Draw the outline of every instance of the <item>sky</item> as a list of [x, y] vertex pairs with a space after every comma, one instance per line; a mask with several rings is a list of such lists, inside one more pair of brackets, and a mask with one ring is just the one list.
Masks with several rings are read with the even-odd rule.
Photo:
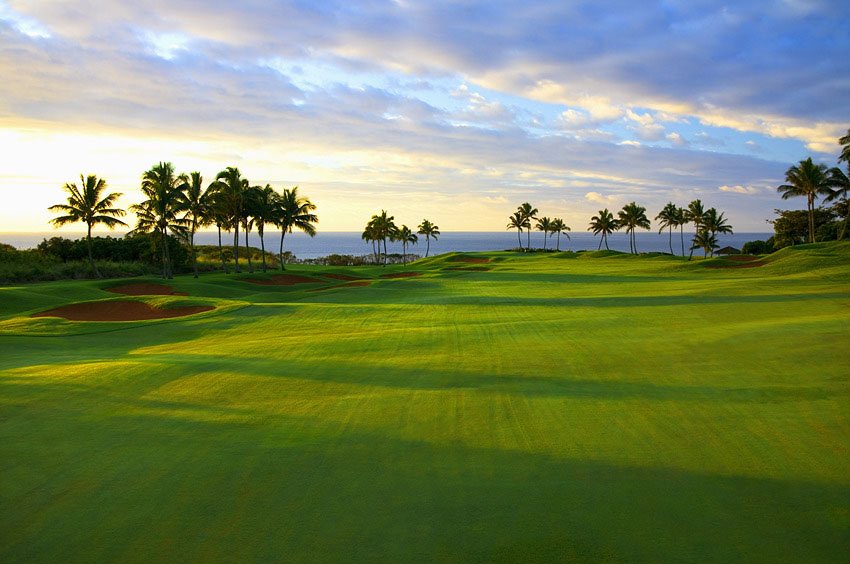
[[668, 200], [682, 206], [697, 198], [725, 213], [736, 232], [769, 231], [774, 208], [804, 209], [805, 201], [781, 201], [776, 191], [788, 167], [808, 157], [835, 167], [840, 148], [836, 140], [850, 129], [850, 2], [810, 0], [738, 0], [592, 1], [408, 0], [244, 1], [157, 0], [138, 2], [91, 0], [0, 1], [0, 232], [46, 231], [51, 214], [46, 207], [64, 201], [63, 185], [89, 173], [104, 177], [124, 208], [140, 201], [140, 175], [159, 161], [170, 161], [182, 172], [200, 171], [208, 183], [226, 166], [237, 166], [253, 184], [298, 188], [317, 205], [321, 231], [360, 231], [371, 215], [385, 208], [401, 223], [414, 226], [427, 217], [445, 231], [495, 231], [504, 229], [509, 216], [521, 202], [531, 202], [545, 216], [563, 218], [574, 231], [586, 230], [589, 218], [605, 206], [613, 211], [634, 200], [653, 218]]

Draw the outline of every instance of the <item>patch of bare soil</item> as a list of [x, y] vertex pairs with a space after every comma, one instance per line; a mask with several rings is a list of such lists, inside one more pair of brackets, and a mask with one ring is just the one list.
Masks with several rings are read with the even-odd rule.
[[245, 278], [243, 280], [252, 284], [274, 286], [286, 286], [299, 284], [316, 283], [322, 283], [322, 281], [317, 279], [303, 276], [288, 274], [278, 274], [267, 279]]
[[352, 281], [361, 280], [363, 278], [344, 274], [331, 273], [327, 273], [322, 275], [327, 278], [346, 281]]
[[400, 272], [396, 273], [389, 273], [380, 275], [381, 278], [389, 279], [400, 278], [407, 278], [412, 277], [421, 276], [422, 272]]
[[137, 283], [135, 284], [129, 284], [106, 288], [109, 292], [132, 296], [155, 295], [173, 295], [184, 296], [189, 294], [177, 292], [171, 287], [163, 284], [149, 283]]
[[448, 259], [449, 261], [454, 262], [477, 263], [489, 263], [491, 259], [482, 257], [473, 257], [458, 255], [459, 256], [454, 256]]
[[104, 302], [87, 302], [71, 304], [34, 314], [30, 317], [59, 317], [74, 321], [132, 321], [180, 317], [213, 310], [213, 306], [189, 306], [170, 308], [157, 308], [143, 302], [133, 301], [108, 301]]

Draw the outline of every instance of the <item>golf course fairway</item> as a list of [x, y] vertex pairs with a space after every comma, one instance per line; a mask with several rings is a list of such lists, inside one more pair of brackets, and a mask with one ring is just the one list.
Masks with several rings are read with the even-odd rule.
[[[0, 287], [0, 562], [317, 561], [847, 561], [850, 540], [850, 243], [825, 243], [789, 248], [752, 262], [613, 253], [479, 253], [441, 255], [403, 266], [348, 268], [290, 266], [282, 278], [279, 272], [134, 279], [132, 283], [169, 285], [157, 294], [107, 291], [127, 281], [76, 281]], [[145, 303], [132, 310], [160, 312], [159, 318], [118, 321], [82, 321], [35, 315], [66, 306], [104, 301]], [[120, 304], [100, 305], [98, 311], [121, 311]], [[191, 314], [175, 317], [178, 306]]]

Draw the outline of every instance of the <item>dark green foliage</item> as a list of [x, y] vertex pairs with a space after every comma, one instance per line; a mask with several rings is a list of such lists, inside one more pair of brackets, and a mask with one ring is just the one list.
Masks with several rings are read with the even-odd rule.
[[[778, 217], [770, 222], [774, 227], [774, 236], [776, 249], [803, 243], [807, 241], [809, 230], [809, 212], [805, 210], [781, 210], [774, 210]], [[815, 233], [818, 234], [823, 226], [835, 220], [835, 214], [829, 209], [818, 207], [812, 211], [814, 221]]]
[[744, 254], [754, 255], [769, 254], [774, 251], [774, 238], [772, 237], [766, 240], [758, 240], [746, 242], [743, 246], [741, 252]]

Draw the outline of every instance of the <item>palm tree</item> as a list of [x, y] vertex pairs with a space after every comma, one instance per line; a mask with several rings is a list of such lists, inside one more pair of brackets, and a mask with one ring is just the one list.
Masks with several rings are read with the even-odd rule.
[[[694, 223], [695, 227], [695, 235], [702, 230], [703, 219], [705, 214], [704, 206], [700, 200], [696, 199], [691, 202], [685, 212], [684, 218], [687, 223]], [[700, 247], [695, 247], [692, 245], [690, 249], [689, 260], [692, 258], [694, 249]]]
[[535, 226], [537, 230], [544, 232], [544, 252], [547, 248], [547, 241], [549, 234], [552, 230], [552, 222], [551, 218], [547, 217], [543, 217], [538, 219]]
[[838, 161], [843, 161], [850, 164], [850, 129], [848, 129], [847, 134], [839, 139], [839, 143], [842, 147], [841, 154]]
[[48, 207], [49, 211], [64, 214], [49, 221], [56, 227], [78, 222], [84, 222], [87, 226], [87, 234], [86, 241], [90, 265], [97, 278], [102, 278], [93, 259], [91, 239], [91, 230], [94, 225], [102, 224], [111, 229], [119, 225], [126, 226], [124, 222], [116, 218], [125, 216], [125, 210], [113, 207], [115, 202], [122, 194], [114, 192], [104, 195], [107, 185], [105, 180], [94, 175], [85, 176], [81, 175], [81, 189], [74, 183], [66, 183], [62, 188], [69, 193], [66, 204], [58, 204]]
[[[387, 264], [387, 239], [392, 237], [397, 230], [393, 216], [388, 216], [387, 210], [382, 210], [381, 215], [373, 215], [369, 223], [378, 241], [383, 241], [384, 249], [384, 264]], [[379, 244], [379, 251], [380, 249], [380, 242]]]
[[550, 228], [552, 232], [557, 234], [556, 250], [559, 251], [560, 235], [563, 233], [568, 239], [570, 238], [569, 233], [571, 230], [569, 226], [567, 226], [561, 218], [554, 218], [551, 223]]
[[782, 199], [800, 196], [805, 196], [807, 200], [807, 207], [809, 219], [809, 242], [813, 243], [815, 239], [814, 214], [814, 201], [820, 195], [831, 196], [830, 181], [826, 165], [813, 163], [812, 158], [810, 157], [789, 168], [786, 173], [786, 184], [780, 186], [776, 189], [782, 194]]
[[527, 232], [527, 250], [531, 251], [530, 243], [531, 221], [532, 220], [537, 218], [538, 209], [533, 207], [530, 203], [526, 202], [519, 206], [517, 211], [520, 213], [524, 220], [524, 226]]
[[682, 256], [685, 257], [684, 238], [684, 234], [683, 230], [684, 226], [688, 223], [687, 214], [687, 210], [681, 207], [677, 207], [675, 217], [675, 226], [678, 226], [680, 229], [680, 233]]
[[635, 235], [635, 229], [639, 227], [647, 230], [651, 228], [650, 221], [645, 214], [646, 208], [637, 205], [634, 201], [624, 206], [622, 210], [618, 212], [618, 225], [626, 228], [626, 230], [630, 237], [630, 249], [632, 253], [637, 254]]
[[189, 180], [180, 196], [178, 205], [180, 210], [185, 212], [184, 218], [187, 222], [188, 228], [188, 240], [192, 257], [194, 278], [198, 278], [197, 260], [194, 242], [194, 237], [198, 228], [211, 222], [208, 210], [208, 201], [210, 197], [210, 189], [203, 190], [203, 180], [200, 172], [192, 172], [189, 176]]
[[318, 217], [312, 213], [317, 207], [308, 198], [299, 196], [297, 186], [290, 189], [285, 189], [278, 201], [278, 208], [273, 222], [281, 229], [279, 254], [280, 268], [285, 271], [283, 250], [284, 240], [286, 233], [292, 233], [293, 229], [297, 229], [314, 238], [316, 232], [315, 224], [319, 222]]
[[239, 226], [242, 219], [244, 209], [244, 193], [248, 186], [248, 180], [243, 178], [238, 168], [234, 167], [229, 167], [218, 173], [216, 178], [218, 197], [221, 211], [227, 222], [227, 226], [232, 227], [234, 231], [234, 252], [235, 270], [238, 274], [241, 270], [239, 264]]
[[619, 224], [610, 211], [606, 208], [598, 211], [598, 215], [592, 217], [588, 230], [592, 231], [595, 236], [601, 233], [602, 237], [598, 249], [599, 251], [604, 241], [607, 250], [610, 250], [607, 241], [607, 236], [615, 231], [619, 228]]
[[439, 227], [426, 219], [423, 219], [422, 223], [418, 227], [417, 233], [424, 236], [426, 239], [426, 257], [429, 257], [430, 242], [430, 238], [437, 240], [440, 234]]
[[261, 244], [262, 264], [263, 272], [267, 271], [266, 259], [264, 245], [264, 229], [267, 222], [272, 223], [279, 208], [279, 196], [268, 183], [263, 188], [257, 187], [252, 209], [255, 223]]
[[217, 181], [215, 181], [208, 186], [206, 193], [206, 208], [209, 222], [215, 224], [217, 228], [219, 253], [221, 263], [221, 267], [225, 274], [229, 273], [224, 257], [221, 234], [222, 228], [229, 231], [230, 229], [230, 222], [226, 207], [225, 195], [223, 191], [224, 185]]
[[252, 258], [252, 254], [249, 243], [249, 235], [251, 230], [255, 224], [257, 211], [257, 200], [259, 199], [262, 188], [258, 186], [247, 186], [243, 194], [243, 204], [242, 225], [245, 236], [246, 255], [248, 263], [249, 272], [253, 272]]
[[401, 242], [403, 247], [403, 262], [406, 266], [407, 244], [416, 244], [418, 240], [417, 235], [413, 233], [411, 229], [406, 225], [402, 225], [394, 234], [394, 239]]
[[507, 230], [513, 229], [517, 229], [518, 233], [518, 239], [519, 247], [522, 251], [521, 235], [523, 228], [530, 227], [530, 222], [524, 218], [521, 212], [519, 210], [509, 217], [509, 222], [506, 227]]
[[[830, 185], [834, 188], [829, 195], [825, 198], [824, 202], [836, 201], [840, 196], [844, 204], [845, 213], [844, 218], [840, 232], [838, 236], [838, 240], [843, 240], [845, 235], [848, 221], [848, 217], [850, 217], [850, 209], [848, 209], [848, 191], [850, 191], [850, 179], [839, 167], [834, 167], [829, 171], [830, 177]], [[850, 172], [850, 165], [847, 170]], [[847, 135], [850, 136], [850, 130]]]
[[[704, 229], [712, 235], [716, 236], [719, 233], [728, 234], [732, 234], [733, 230], [732, 226], [728, 225], [727, 221], [723, 213], [718, 213], [716, 209], [713, 207], [706, 211], [703, 220]], [[713, 248], [710, 253], [713, 257]]]
[[709, 252], [713, 255], [714, 250], [718, 249], [717, 236], [706, 229], [702, 229], [696, 233], [692, 241], [691, 252], [695, 249], [699, 248], [703, 249], [705, 253], [704, 257], [708, 257]]
[[376, 242], [380, 240], [378, 236], [375, 228], [371, 221], [366, 226], [360, 238], [371, 243], [372, 247], [372, 252], [375, 264], [377, 264], [380, 259], [379, 255], [380, 251], [378, 246], [376, 249]]
[[163, 278], [172, 278], [173, 274], [168, 241], [168, 231], [171, 230], [172, 234], [183, 237], [186, 233], [188, 221], [177, 217], [180, 210], [184, 192], [188, 187], [189, 179], [185, 174], [177, 175], [173, 164], [169, 162], [160, 162], [143, 174], [141, 188], [142, 192], [147, 199], [139, 204], [134, 205], [130, 208], [137, 216], [137, 225], [134, 231], [140, 233], [155, 231], [159, 233], [162, 247]]
[[660, 225], [659, 234], [665, 229], [669, 229], [669, 243], [671, 254], [674, 254], [672, 244], [672, 228], [678, 226], [679, 209], [676, 205], [669, 201], [654, 219], [660, 222], [659, 227]]

